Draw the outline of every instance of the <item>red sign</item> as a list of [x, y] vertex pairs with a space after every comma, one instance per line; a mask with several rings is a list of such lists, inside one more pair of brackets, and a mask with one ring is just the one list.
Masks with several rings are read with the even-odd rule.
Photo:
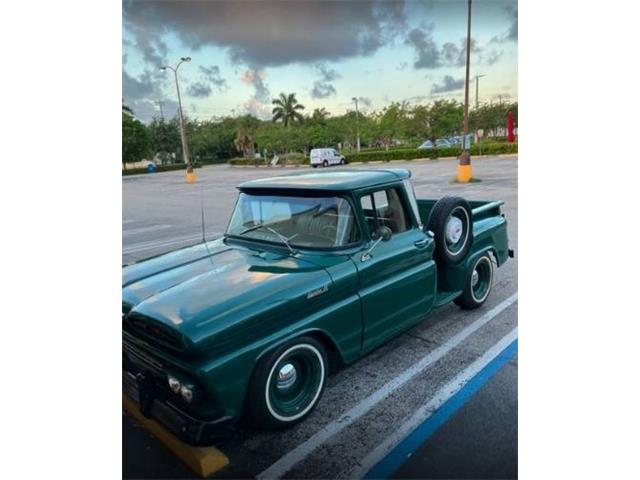
[[510, 110], [507, 115], [507, 140], [509, 143], [513, 143], [515, 138], [514, 135], [514, 125], [513, 114]]

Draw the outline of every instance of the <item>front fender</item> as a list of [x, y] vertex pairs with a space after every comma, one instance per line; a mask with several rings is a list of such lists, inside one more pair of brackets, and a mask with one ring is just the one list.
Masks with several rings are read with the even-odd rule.
[[237, 420], [241, 415], [248, 385], [256, 365], [264, 355], [293, 339], [306, 334], [321, 334], [331, 341], [344, 362], [348, 363], [359, 357], [361, 346], [361, 315], [359, 297], [355, 294], [336, 302], [333, 302], [322, 310], [302, 319], [279, 331], [201, 365], [197, 373], [198, 380], [213, 402], [224, 410], [224, 414]]

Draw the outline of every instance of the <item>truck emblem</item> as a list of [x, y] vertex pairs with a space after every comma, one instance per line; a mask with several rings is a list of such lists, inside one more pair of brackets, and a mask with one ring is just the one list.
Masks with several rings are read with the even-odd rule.
[[312, 291], [307, 294], [307, 299], [311, 299], [320, 295], [327, 292], [329, 287], [325, 285], [318, 289]]

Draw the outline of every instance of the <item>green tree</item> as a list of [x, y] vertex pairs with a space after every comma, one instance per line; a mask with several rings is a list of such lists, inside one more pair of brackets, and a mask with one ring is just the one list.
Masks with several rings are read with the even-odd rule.
[[126, 169], [126, 163], [136, 162], [142, 160], [151, 153], [150, 142], [150, 138], [149, 133], [144, 124], [127, 114], [122, 113], [122, 167]]
[[279, 97], [271, 102], [275, 106], [272, 111], [273, 116], [272, 121], [274, 122], [281, 121], [285, 127], [287, 127], [295, 122], [301, 123], [305, 117], [297, 110], [302, 110], [305, 108], [303, 105], [299, 104], [294, 93], [288, 95], [281, 93]]
[[181, 144], [179, 129], [179, 124], [177, 118], [168, 121], [155, 117], [147, 127], [149, 132], [150, 138], [151, 148], [153, 152], [159, 154], [164, 164], [169, 155], [180, 150]]
[[485, 135], [496, 136], [499, 128], [505, 128], [508, 111], [512, 111], [514, 116], [514, 121], [517, 127], [518, 102], [512, 103], [485, 103], [470, 111], [469, 119], [471, 130], [484, 129]]
[[407, 103], [402, 103], [394, 102], [377, 115], [377, 135], [378, 139], [384, 146], [387, 151], [389, 146], [396, 143], [398, 140], [402, 140], [406, 138], [407, 122]]
[[463, 115], [463, 107], [461, 103], [454, 100], [447, 100], [441, 99], [434, 102], [429, 108], [426, 119], [427, 130], [429, 138], [433, 141], [437, 138], [452, 136], [462, 131]]

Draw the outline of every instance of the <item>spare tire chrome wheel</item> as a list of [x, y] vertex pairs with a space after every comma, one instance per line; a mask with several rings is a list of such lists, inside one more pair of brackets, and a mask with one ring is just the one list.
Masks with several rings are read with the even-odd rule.
[[432, 207], [427, 225], [427, 229], [433, 232], [436, 245], [434, 254], [437, 260], [446, 265], [457, 265], [465, 258], [473, 243], [473, 229], [471, 209], [467, 201], [459, 197], [443, 197]]
[[467, 274], [465, 288], [460, 296], [453, 301], [463, 309], [474, 309], [479, 307], [485, 302], [489, 295], [492, 287], [493, 279], [493, 264], [489, 254], [484, 254], [475, 261]]
[[328, 365], [326, 353], [322, 345], [312, 337], [301, 337], [268, 354], [260, 361], [252, 378], [247, 399], [247, 408], [256, 426], [266, 428], [279, 428], [299, 422], [310, 413], [317, 404], [323, 391], [328, 371]]

